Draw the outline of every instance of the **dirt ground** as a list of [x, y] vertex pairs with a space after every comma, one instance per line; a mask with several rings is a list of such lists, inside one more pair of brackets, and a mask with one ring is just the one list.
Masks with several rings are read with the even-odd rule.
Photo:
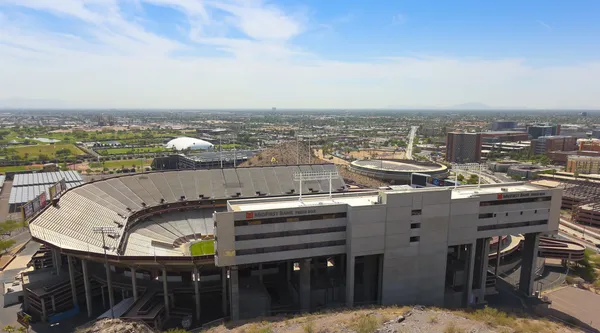
[[405, 153], [401, 151], [396, 152], [387, 150], [367, 149], [362, 149], [358, 151], [351, 151], [349, 155], [353, 158], [360, 159], [405, 159]]

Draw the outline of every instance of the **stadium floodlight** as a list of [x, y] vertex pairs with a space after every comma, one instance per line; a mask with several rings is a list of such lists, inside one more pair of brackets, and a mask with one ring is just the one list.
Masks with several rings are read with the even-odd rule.
[[481, 178], [482, 170], [485, 166], [485, 164], [481, 163], [467, 163], [463, 164], [454, 163], [453, 162], [451, 167], [455, 174], [455, 189], [458, 183], [457, 177], [459, 173], [455, 172], [459, 170], [470, 172], [478, 172], [478, 187], [480, 187], [481, 183]]
[[327, 180], [329, 180], [329, 198], [333, 197], [332, 196], [332, 179], [337, 179], [340, 177], [338, 172], [337, 171], [319, 171], [301, 172], [297, 172], [293, 174], [294, 181], [299, 181], [299, 200], [302, 201], [302, 182], [304, 181]]
[[107, 248], [105, 241], [105, 234], [112, 234], [116, 233], [116, 228], [111, 226], [97, 226], [93, 228], [93, 233], [102, 233], [103, 246], [105, 263], [106, 273], [107, 285], [107, 289], [109, 296], [109, 303], [111, 310], [111, 318], [115, 319], [114, 312], [114, 298], [113, 291], [108, 286], [112, 284], [111, 281], [111, 274], [106, 252]]

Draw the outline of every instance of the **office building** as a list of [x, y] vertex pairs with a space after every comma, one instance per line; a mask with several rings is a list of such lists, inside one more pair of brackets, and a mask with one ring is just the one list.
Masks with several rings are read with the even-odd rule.
[[446, 161], [454, 163], [470, 163], [479, 162], [481, 158], [482, 140], [481, 133], [451, 132], [447, 134], [446, 151]]
[[568, 136], [543, 136], [536, 139], [532, 139], [530, 143], [530, 150], [532, 154], [547, 154], [548, 152], [563, 151], [573, 151], [577, 149], [577, 138]]
[[527, 134], [528, 132], [530, 138], [532, 139], [536, 139], [540, 137], [547, 136], [551, 136], [560, 135], [560, 129], [561, 129], [560, 125], [540, 124], [536, 125], [529, 125], [527, 128]]
[[499, 120], [498, 121], [494, 121], [491, 125], [491, 130], [494, 131], [499, 131], [512, 130], [516, 128], [517, 126], [517, 121]]
[[584, 156], [580, 156], [572, 155], [568, 157], [566, 171], [574, 173], [576, 172], [582, 174], [600, 174], [600, 157]]

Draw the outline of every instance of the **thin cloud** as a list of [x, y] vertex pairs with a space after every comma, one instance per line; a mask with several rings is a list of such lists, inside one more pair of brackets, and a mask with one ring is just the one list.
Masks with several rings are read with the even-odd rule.
[[400, 25], [405, 23], [406, 21], [406, 16], [400, 13], [398, 13], [392, 17], [392, 25]]
[[536, 20], [537, 23], [549, 31], [552, 31], [552, 27], [548, 24], [540, 20]]

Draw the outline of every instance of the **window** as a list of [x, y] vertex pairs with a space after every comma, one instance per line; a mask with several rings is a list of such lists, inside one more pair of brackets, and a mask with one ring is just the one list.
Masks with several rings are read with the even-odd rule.
[[495, 214], [491, 213], [486, 213], [482, 214], [479, 214], [479, 219], [482, 219], [491, 218], [495, 216]]
[[508, 212], [507, 213], [506, 211], [505, 216], [508, 217]]
[[281, 223], [293, 222], [308, 221], [328, 219], [332, 219], [345, 218], [347, 214], [344, 212], [340, 213], [330, 214], [324, 214], [308, 215], [293, 217], [280, 217], [264, 219], [247, 220], [235, 221], [234, 224], [236, 227], [241, 226], [270, 224]]
[[481, 226], [476, 229], [479, 231], [484, 231], [501, 229], [512, 228], [524, 227], [529, 226], [544, 225], [548, 223], [548, 221], [546, 220], [539, 220], [535, 221], [522, 222], [514, 223], [510, 223], [491, 225], [485, 226]]
[[346, 232], [346, 226], [341, 226], [339, 227], [320, 228], [314, 229], [298, 230], [278, 232], [262, 233], [235, 236], [235, 241], [241, 241], [282, 237], [298, 236], [313, 234], [317, 234], [337, 232]]
[[522, 212], [521, 210], [520, 215], [523, 215], [523, 211]]
[[239, 250], [236, 251], [236, 256], [250, 255], [255, 254], [269, 253], [285, 251], [289, 251], [306, 249], [326, 247], [341, 246], [346, 244], [346, 240], [338, 240], [334, 241], [330, 241], [311, 243], [296, 244], [292, 245], [277, 246], [262, 248]]
[[419, 229], [421, 225], [421, 223], [411, 223], [411, 229]]
[[485, 201], [480, 202], [480, 206], [487, 206], [502, 205], [515, 204], [522, 203], [539, 202], [550, 201], [552, 197], [540, 197], [536, 198], [532, 198], [514, 199], [503, 200]]
[[420, 238], [420, 236], [412, 236], [411, 238], [410, 236], [410, 241], [411, 243], [418, 242], [419, 242]]
[[420, 209], [416, 210], [412, 210], [411, 213], [412, 216], [421, 215], [422, 215], [422, 210]]

